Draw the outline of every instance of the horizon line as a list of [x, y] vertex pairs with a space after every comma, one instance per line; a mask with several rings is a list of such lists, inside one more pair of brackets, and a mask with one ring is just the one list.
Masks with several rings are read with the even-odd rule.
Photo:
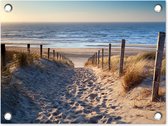
[[117, 21], [114, 22], [110, 21], [112, 22], [108, 21], [110, 22], [1, 22], [1, 24], [10, 23], [21, 23], [19, 24], [24, 23], [166, 23], [166, 21], [127, 21], [125, 22], [121, 21], [115, 22]]

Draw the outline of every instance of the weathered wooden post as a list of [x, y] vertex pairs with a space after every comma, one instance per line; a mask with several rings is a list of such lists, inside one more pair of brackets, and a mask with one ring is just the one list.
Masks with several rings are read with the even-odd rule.
[[96, 51], [95, 56], [95, 62], [97, 66], [97, 56], [98, 58], [97, 53]]
[[42, 59], [42, 53], [43, 45], [40, 45], [40, 56]]
[[156, 101], [158, 97], [159, 88], [160, 80], [161, 69], [163, 54], [164, 50], [165, 36], [165, 32], [159, 32], [158, 36], [158, 40], [156, 54], [155, 62], [154, 73], [153, 77], [152, 92], [152, 101]]
[[48, 48], [48, 60], [50, 57], [50, 48]]
[[120, 63], [119, 72], [119, 76], [121, 76], [123, 72], [124, 58], [125, 44], [125, 39], [122, 39], [121, 49], [120, 58]]
[[104, 67], [104, 49], [102, 47], [102, 70]]
[[92, 62], [92, 66], [94, 63], [94, 56], [93, 54], [91, 58]]
[[99, 67], [100, 64], [100, 50], [98, 50], [98, 69], [100, 66]]
[[53, 50], [53, 59], [55, 59], [55, 50]]
[[111, 44], [109, 44], [109, 52], [108, 61], [108, 65], [110, 71], [111, 69]]
[[27, 50], [30, 55], [30, 44], [27, 44]]
[[5, 44], [1, 44], [1, 57], [2, 57], [1, 61], [1, 65], [4, 66], [6, 65], [6, 51]]

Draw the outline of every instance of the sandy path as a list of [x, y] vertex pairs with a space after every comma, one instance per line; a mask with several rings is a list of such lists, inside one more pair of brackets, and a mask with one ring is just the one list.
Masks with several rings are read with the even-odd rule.
[[19, 69], [14, 72], [13, 77], [11, 83], [17, 85], [20, 91], [20, 99], [18, 106], [14, 109], [18, 111], [13, 115], [12, 122], [37, 123], [123, 123], [120, 116], [115, 116], [108, 110], [115, 109], [115, 106], [106, 106], [107, 97], [105, 90], [100, 87], [100, 81], [98, 84], [96, 77], [91, 69], [85, 68], [76, 68], [74, 69], [66, 67], [62, 67], [55, 63], [47, 60], [42, 59], [36, 62], [35, 66]]

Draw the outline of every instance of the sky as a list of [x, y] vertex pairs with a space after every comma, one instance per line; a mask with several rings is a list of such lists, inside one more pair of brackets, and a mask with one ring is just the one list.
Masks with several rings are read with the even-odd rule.
[[[68, 1], [70, 2], [64, 1], [12, 1], [6, 2], [8, 1], [2, 1], [1, 8], [0, 7], [1, 22], [22, 22], [20, 23], [29, 22], [163, 22], [166, 20], [165, 7], [165, 2], [163, 1], [124, 1], [126, 2], [120, 1], [82, 1]], [[8, 13], [4, 11], [4, 7], [6, 3], [8, 3], [12, 4], [13, 8], [12, 12]], [[154, 10], [154, 5], [158, 4], [162, 5], [163, 9], [160, 13], [156, 13]]]

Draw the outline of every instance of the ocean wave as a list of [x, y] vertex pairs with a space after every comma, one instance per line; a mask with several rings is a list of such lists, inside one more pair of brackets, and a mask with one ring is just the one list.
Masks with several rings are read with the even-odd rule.
[[46, 42], [51, 43], [57, 45], [61, 45], [67, 46], [68, 43], [75, 47], [78, 46], [86, 46], [86, 43], [93, 43], [93, 45], [97, 43], [120, 43], [122, 39], [126, 39], [126, 43], [131, 44], [156, 44], [157, 40], [157, 36], [159, 31], [165, 31], [165, 24], [163, 23], [141, 23], [137, 24], [133, 23], [121, 23], [117, 24], [109, 23], [90, 23], [92, 24], [86, 23], [78, 23], [76, 24], [19, 24], [15, 25], [17, 24], [3, 25], [2, 28], [2, 36], [1, 34], [2, 41], [8, 41], [12, 42], [23, 41], [28, 41], [31, 43], [35, 42], [33, 41]]

